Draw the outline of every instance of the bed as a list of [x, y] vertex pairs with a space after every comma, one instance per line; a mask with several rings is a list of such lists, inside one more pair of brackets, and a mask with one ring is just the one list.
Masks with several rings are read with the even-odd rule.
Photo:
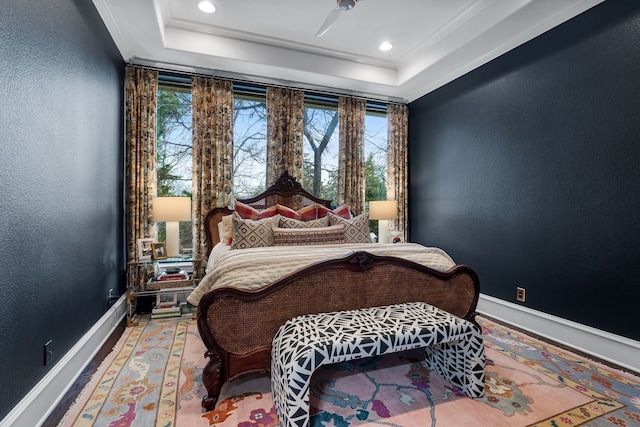
[[[207, 349], [205, 355], [209, 360], [203, 372], [203, 382], [208, 392], [201, 405], [208, 410], [213, 410], [223, 384], [245, 374], [269, 371], [271, 343], [278, 328], [289, 319], [304, 314], [347, 310], [411, 302], [425, 302], [477, 324], [475, 320], [479, 291], [479, 278], [470, 267], [456, 264], [443, 250], [410, 243], [382, 244], [367, 242], [361, 232], [356, 238], [364, 240], [354, 242], [350, 227], [363, 219], [368, 223], [367, 214], [355, 215], [345, 206], [332, 209], [331, 202], [311, 195], [293, 178], [285, 173], [261, 194], [251, 199], [237, 200], [235, 212], [228, 208], [215, 208], [208, 212], [205, 219], [209, 258], [204, 276], [187, 300], [197, 306], [197, 328]], [[242, 247], [243, 226], [265, 223], [265, 230], [277, 222], [278, 226], [269, 228], [273, 233], [266, 245]], [[291, 223], [297, 228], [300, 220], [305, 222], [301, 229], [292, 231], [280, 226]], [[228, 225], [230, 221], [235, 234], [229, 246]], [[342, 229], [346, 240], [335, 240]], [[320, 218], [328, 218], [330, 225], [326, 226]], [[306, 240], [303, 245], [297, 239], [301, 236]], [[244, 208], [244, 219], [239, 215]]]

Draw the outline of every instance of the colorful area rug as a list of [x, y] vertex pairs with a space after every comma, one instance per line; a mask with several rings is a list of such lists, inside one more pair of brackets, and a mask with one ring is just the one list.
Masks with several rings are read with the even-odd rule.
[[[480, 399], [469, 399], [423, 365], [421, 350], [417, 350], [322, 367], [313, 377], [311, 391], [311, 426], [324, 427], [369, 426], [432, 426], [439, 427], [472, 426], [579, 426], [602, 427], [607, 426], [640, 427], [640, 378], [598, 364], [480, 317], [484, 332], [487, 362], [486, 395]], [[65, 418], [60, 426], [158, 426], [279, 427], [271, 395], [269, 377], [265, 375], [252, 375], [225, 384], [216, 409], [206, 413], [199, 404], [206, 392], [201, 382], [201, 372], [205, 364], [204, 349], [193, 320], [164, 319], [152, 321], [127, 330]]]

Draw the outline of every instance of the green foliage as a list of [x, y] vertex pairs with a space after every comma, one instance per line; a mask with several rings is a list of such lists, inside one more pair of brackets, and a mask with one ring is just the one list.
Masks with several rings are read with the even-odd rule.
[[[190, 90], [185, 88], [161, 86], [157, 95], [157, 196], [191, 196], [192, 164], [192, 110]], [[257, 195], [266, 189], [267, 111], [264, 96], [249, 94], [235, 94], [234, 99], [234, 120], [233, 191], [238, 197], [245, 198]], [[338, 176], [338, 110], [336, 106], [310, 103], [305, 105], [304, 122], [304, 137], [305, 141], [302, 185], [316, 196], [337, 202]], [[384, 115], [367, 114], [365, 142], [366, 157], [365, 166], [365, 200], [386, 200], [386, 119]], [[191, 248], [192, 234], [191, 222], [180, 222], [180, 245]], [[159, 224], [159, 240], [164, 241], [164, 224]], [[377, 233], [377, 221], [371, 221], [372, 230]]]
[[[192, 134], [192, 117], [191, 92], [176, 88], [161, 87], [157, 93], [156, 132], [156, 152], [157, 196], [192, 196], [191, 184]], [[179, 223], [180, 246], [188, 248], [192, 248], [192, 221], [184, 221]], [[158, 242], [166, 241], [166, 223], [157, 223]]]
[[368, 156], [365, 162], [365, 201], [378, 200], [386, 200], [386, 165], [377, 164], [374, 160], [374, 156], [371, 152]]
[[[385, 165], [376, 164], [373, 153], [370, 153], [365, 162], [365, 199], [367, 202], [373, 200], [386, 200], [386, 169]], [[370, 221], [369, 225], [370, 231], [378, 235], [378, 221]]]
[[191, 112], [191, 93], [167, 88], [162, 88], [158, 91], [157, 102], [156, 125], [157, 129], [156, 140], [156, 154], [157, 196], [186, 195], [191, 195], [191, 137], [192, 133]]

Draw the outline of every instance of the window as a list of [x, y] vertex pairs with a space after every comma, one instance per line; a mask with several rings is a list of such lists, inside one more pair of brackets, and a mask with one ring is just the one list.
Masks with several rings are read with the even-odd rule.
[[[157, 97], [157, 196], [192, 196], [192, 114], [190, 78], [161, 75]], [[234, 133], [233, 197], [238, 198], [247, 198], [257, 195], [266, 188], [266, 177], [267, 133], [266, 88], [246, 84], [234, 84]], [[339, 150], [338, 97], [305, 93], [303, 167], [302, 185], [316, 196], [337, 202]], [[368, 102], [365, 123], [365, 201], [386, 199], [387, 154], [387, 128], [386, 105]], [[182, 248], [192, 248], [191, 222], [180, 222], [180, 244]], [[158, 224], [158, 241], [165, 241], [164, 224]], [[372, 226], [375, 230], [377, 223], [373, 221]]]
[[[157, 196], [192, 196], [192, 118], [191, 91], [189, 86], [178, 82], [161, 80], [158, 87], [156, 123], [157, 127], [156, 144], [156, 152]], [[192, 240], [192, 225], [191, 221], [180, 222], [180, 248], [186, 252], [193, 247]], [[161, 223], [156, 226], [158, 227], [158, 241], [165, 241], [165, 224]]]
[[248, 198], [256, 195], [265, 190], [266, 186], [267, 121], [265, 96], [257, 93], [250, 93], [234, 88], [234, 151], [233, 192], [235, 198]]
[[[337, 99], [309, 96], [305, 105], [304, 150], [304, 164], [303, 187], [319, 197], [331, 200], [335, 202], [337, 198], [339, 152], [339, 121], [337, 105]], [[386, 106], [377, 104], [368, 104], [365, 122], [365, 200], [386, 200], [387, 148], [387, 129]]]
[[365, 201], [376, 200], [386, 200], [387, 164], [388, 141], [387, 130], [387, 117], [385, 111], [377, 111], [368, 109], [365, 120]]
[[326, 102], [322, 103], [317, 101], [305, 101], [304, 122], [303, 175], [302, 186], [317, 197], [331, 200], [335, 202], [337, 197], [339, 152], [337, 99], [332, 105]]

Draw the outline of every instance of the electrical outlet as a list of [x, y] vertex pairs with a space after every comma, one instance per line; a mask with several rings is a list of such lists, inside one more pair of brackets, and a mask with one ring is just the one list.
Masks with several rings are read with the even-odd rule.
[[44, 365], [46, 366], [50, 363], [51, 363], [53, 358], [52, 347], [52, 340], [49, 340], [44, 346]]
[[518, 287], [517, 288], [517, 293], [516, 295], [517, 301], [521, 302], [525, 302], [526, 296], [526, 292], [524, 288]]

